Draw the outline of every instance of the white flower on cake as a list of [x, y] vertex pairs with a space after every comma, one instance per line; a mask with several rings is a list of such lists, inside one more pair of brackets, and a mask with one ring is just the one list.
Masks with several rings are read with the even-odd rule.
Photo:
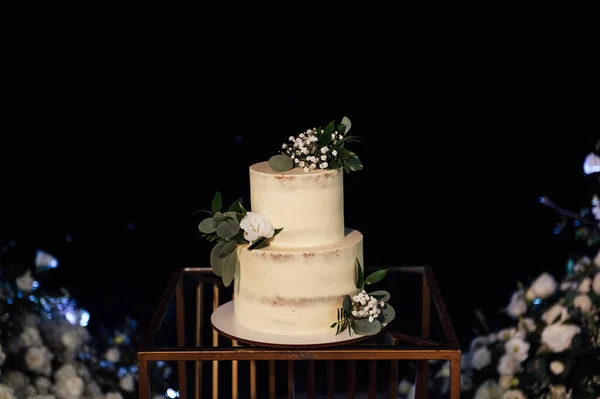
[[245, 217], [243, 217], [239, 224], [240, 228], [244, 230], [244, 238], [249, 241], [250, 244], [262, 237], [269, 238], [273, 237], [275, 233], [275, 229], [269, 220], [262, 214], [254, 212], [247, 212]]
[[352, 303], [353, 307], [352, 314], [355, 318], [368, 318], [368, 322], [373, 322], [380, 314], [382, 309], [385, 305], [384, 301], [379, 301], [374, 297], [367, 294], [364, 290], [355, 295], [352, 299]]

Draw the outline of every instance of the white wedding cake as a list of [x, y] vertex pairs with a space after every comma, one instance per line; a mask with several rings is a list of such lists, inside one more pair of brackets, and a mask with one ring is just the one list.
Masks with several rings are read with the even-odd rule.
[[313, 334], [330, 332], [332, 322], [336, 320], [337, 310], [341, 307], [344, 296], [356, 294], [357, 259], [363, 264], [363, 237], [361, 233], [344, 227], [343, 204], [343, 170], [316, 170], [305, 172], [299, 167], [286, 172], [275, 172], [266, 161], [250, 166], [251, 212], [262, 214], [275, 226], [285, 226], [267, 247], [248, 251], [247, 247], [239, 246], [239, 274], [234, 282], [234, 307], [236, 321], [242, 325], [255, 330], [278, 334]]
[[340, 124], [330, 123], [324, 128], [314, 128], [290, 137], [282, 146], [281, 153], [272, 157], [267, 161], [254, 164], [249, 167], [250, 191], [250, 211], [243, 206], [240, 198], [223, 211], [221, 194], [217, 192], [213, 198], [210, 216], [200, 222], [199, 227], [203, 237], [216, 244], [211, 251], [211, 267], [215, 274], [221, 277], [224, 285], [234, 287], [233, 304], [235, 322], [246, 328], [266, 333], [284, 335], [300, 335], [339, 334], [347, 330], [351, 334], [376, 334], [383, 326], [394, 318], [395, 312], [387, 303], [390, 296], [387, 291], [377, 291], [367, 295], [363, 286], [375, 284], [385, 276], [388, 270], [379, 270], [366, 277], [363, 273], [363, 236], [359, 231], [345, 228], [343, 174], [363, 169], [357, 155], [344, 146], [358, 139], [348, 134], [351, 124], [346, 116]]

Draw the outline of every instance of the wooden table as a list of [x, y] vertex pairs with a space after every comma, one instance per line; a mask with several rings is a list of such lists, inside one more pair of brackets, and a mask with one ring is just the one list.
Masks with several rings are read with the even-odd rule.
[[[241, 344], [219, 335], [210, 325], [210, 314], [221, 304], [232, 299], [231, 287], [225, 288], [209, 268], [182, 268], [174, 271], [143, 339], [137, 355], [140, 399], [151, 398], [149, 362], [173, 362], [176, 366], [178, 387], [173, 388], [181, 399], [207, 397], [258, 398], [264, 395], [269, 398], [283, 397], [294, 398], [300, 389], [310, 398], [316, 398], [317, 394], [332, 398], [342, 392], [350, 399], [359, 391], [367, 391], [369, 398], [380, 397], [385, 390], [389, 398], [396, 398], [400, 373], [399, 360], [415, 367], [416, 398], [427, 398], [430, 359], [450, 361], [450, 398], [460, 398], [460, 370], [461, 350], [432, 270], [429, 266], [389, 267], [388, 275], [373, 289], [385, 289], [391, 293], [390, 304], [396, 309], [396, 318], [380, 334], [366, 340], [337, 347], [310, 349], [287, 349], [259, 347]], [[326, 381], [319, 386], [318, 377], [322, 377]], [[380, 268], [367, 268], [366, 273]], [[266, 371], [261, 374], [263, 363]]]

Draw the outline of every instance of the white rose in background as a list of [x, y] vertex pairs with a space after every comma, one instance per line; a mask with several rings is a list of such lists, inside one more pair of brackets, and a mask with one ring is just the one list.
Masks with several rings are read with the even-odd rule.
[[574, 305], [575, 307], [580, 309], [583, 313], [587, 313], [591, 310], [592, 306], [592, 302], [589, 296], [584, 294], [580, 295], [578, 295], [574, 300]]
[[505, 349], [506, 353], [516, 358], [519, 362], [523, 362], [527, 359], [530, 347], [530, 344], [520, 337], [516, 336], [505, 343]]
[[117, 363], [120, 359], [120, 352], [118, 348], [116, 347], [109, 347], [111, 348], [107, 349], [104, 356], [106, 360], [110, 362]]
[[531, 294], [535, 298], [546, 299], [555, 293], [557, 287], [557, 283], [554, 278], [548, 273], [542, 273], [532, 284], [528, 292], [528, 298]]
[[569, 318], [568, 309], [560, 304], [556, 304], [552, 306], [552, 307], [542, 314], [541, 319], [548, 325], [556, 323], [562, 323]]
[[563, 352], [571, 347], [573, 337], [582, 331], [579, 326], [571, 324], [553, 324], [544, 328], [541, 334], [541, 342], [550, 350], [555, 353]]
[[505, 354], [500, 358], [497, 369], [498, 374], [503, 375], [513, 376], [520, 368], [520, 364], [519, 360], [510, 354]]
[[471, 361], [470, 366], [476, 370], [480, 370], [486, 367], [490, 364], [492, 359], [491, 357], [491, 353], [487, 347], [481, 347], [474, 352]]
[[584, 161], [583, 170], [584, 168], [584, 173], [588, 175], [591, 174], [595, 173], [600, 172], [600, 158], [597, 154], [593, 153], [589, 153], [586, 157]]
[[127, 392], [133, 392], [135, 389], [135, 381], [133, 375], [127, 375], [122, 378], [121, 379], [119, 384], [120, 388]]
[[53, 359], [54, 355], [45, 347], [30, 347], [25, 354], [25, 361], [29, 370], [30, 370], [43, 375], [48, 376], [51, 374], [52, 370], [51, 360]]
[[513, 389], [506, 392], [504, 394], [502, 398], [505, 399], [527, 399], [526, 397], [521, 390], [517, 390]]
[[34, 279], [29, 272], [28, 272], [23, 275], [17, 278], [16, 279], [16, 284], [18, 288], [22, 291], [26, 293], [28, 293], [33, 290], [33, 287]]
[[124, 399], [120, 392], [115, 391], [113, 392], [109, 392], [105, 395], [105, 399]]
[[501, 398], [502, 392], [499, 386], [495, 381], [490, 379], [481, 384], [475, 392], [474, 399], [496, 399]]
[[5, 385], [0, 383], [0, 399], [16, 399], [16, 397], [14, 395], [14, 390], [11, 388]]
[[58, 381], [55, 388], [56, 396], [59, 399], [70, 399], [79, 398], [83, 394], [85, 386], [84, 385], [84, 381], [79, 377], [75, 375], [62, 380]]
[[514, 318], [520, 317], [526, 313], [527, 308], [527, 304], [525, 300], [523, 291], [514, 291], [509, 304], [506, 309], [507, 313]]
[[592, 280], [588, 277], [587, 277], [582, 280], [578, 290], [582, 293], [589, 293], [592, 284]]
[[247, 212], [240, 222], [240, 228], [244, 230], [244, 238], [251, 243], [262, 237], [269, 238], [274, 237], [275, 230], [270, 221], [262, 214], [253, 212]]
[[558, 375], [562, 373], [565, 369], [565, 364], [560, 361], [552, 361], [549, 367], [551, 371], [554, 375]]
[[592, 288], [595, 294], [600, 295], [600, 272], [598, 273], [596, 273], [594, 279], [593, 278]]

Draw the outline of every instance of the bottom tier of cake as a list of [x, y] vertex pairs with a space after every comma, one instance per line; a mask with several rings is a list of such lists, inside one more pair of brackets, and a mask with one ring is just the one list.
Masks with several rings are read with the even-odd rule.
[[239, 251], [240, 266], [235, 278], [234, 310], [236, 322], [248, 328], [274, 334], [299, 335], [329, 333], [334, 334], [334, 330], [329, 326], [337, 320], [337, 309], [341, 308], [343, 296], [356, 294], [357, 260], [363, 265], [363, 235], [355, 230], [347, 229], [344, 238], [337, 243], [321, 247], [290, 249], [283, 249], [271, 246], [258, 250], [249, 251], [244, 248]]

